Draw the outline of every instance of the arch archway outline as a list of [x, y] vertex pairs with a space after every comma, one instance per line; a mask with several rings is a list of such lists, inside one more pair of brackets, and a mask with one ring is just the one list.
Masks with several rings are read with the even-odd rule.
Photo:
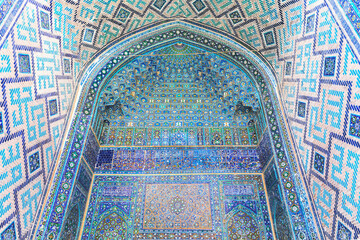
[[[43, 239], [50, 234], [58, 236], [76, 177], [87, 134], [90, 130], [92, 117], [96, 110], [96, 100], [103, 84], [123, 65], [129, 62], [139, 54], [158, 47], [167, 42], [178, 39], [191, 42], [218, 53], [241, 68], [254, 79], [258, 88], [264, 108], [266, 121], [269, 128], [271, 143], [275, 156], [275, 161], [281, 177], [282, 189], [295, 236], [306, 236], [311, 239], [321, 238], [321, 228], [314, 210], [314, 206], [311, 201], [311, 195], [308, 189], [303, 173], [292, 139], [280, 97], [277, 80], [271, 65], [256, 51], [240, 40], [235, 40], [226, 34], [201, 25], [185, 21], [168, 21], [158, 25], [148, 27], [128, 36], [125, 36], [110, 43], [102, 51], [98, 52], [85, 68], [80, 76], [73, 100], [73, 104], [68, 116], [64, 137], [60, 145], [61, 149], [56, 157], [58, 161], [52, 173], [47, 192], [44, 197], [45, 203], [41, 206], [37, 221], [36, 227], [33, 232], [33, 237], [37, 239]], [[65, 200], [59, 201], [59, 195], [66, 195]]]

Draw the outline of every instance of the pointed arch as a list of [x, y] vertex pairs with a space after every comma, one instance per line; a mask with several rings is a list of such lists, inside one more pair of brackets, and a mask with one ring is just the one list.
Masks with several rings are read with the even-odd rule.
[[245, 239], [261, 239], [259, 226], [258, 225], [258, 220], [252, 216], [249, 212], [247, 213], [241, 210], [238, 210], [231, 216], [227, 222], [227, 229], [228, 237], [230, 240]]
[[[151, 49], [160, 47], [167, 42], [180, 39], [203, 46], [238, 65], [255, 80], [261, 94], [261, 98], [265, 111], [265, 116], [269, 129], [271, 145], [276, 156], [276, 163], [283, 183], [282, 190], [286, 201], [292, 225], [302, 224], [307, 233], [319, 233], [315, 225], [321, 230], [318, 220], [314, 216], [314, 207], [308, 199], [310, 198], [301, 165], [298, 160], [287, 123], [280, 96], [276, 77], [272, 68], [262, 55], [242, 41], [236, 40], [225, 34], [214, 31], [208, 27], [188, 22], [168, 21], [150, 28], [142, 29], [132, 35], [124, 36], [110, 43], [101, 51], [96, 54], [83, 71], [79, 80], [73, 100], [73, 104], [69, 114], [65, 131], [65, 137], [62, 141], [58, 164], [55, 169], [52, 178], [58, 181], [50, 181], [49, 192], [40, 217], [35, 236], [41, 238], [43, 230], [57, 235], [60, 230], [55, 227], [51, 227], [57, 218], [63, 219], [64, 212], [54, 214], [55, 209], [64, 204], [60, 201], [58, 189], [63, 189], [67, 196], [64, 201], [67, 206], [74, 183], [74, 178], [69, 177], [69, 173], [74, 173], [78, 167], [83, 149], [84, 141], [91, 125], [92, 117], [96, 111], [96, 101], [99, 91], [108, 78], [112, 76], [119, 67], [128, 63], [138, 55]], [[300, 228], [293, 228], [294, 234], [299, 235], [304, 234]], [[290, 194], [295, 194], [299, 197], [289, 198]], [[52, 209], [52, 211], [44, 211], [44, 209]], [[312, 212], [312, 214], [305, 214], [305, 212]]]
[[110, 213], [105, 215], [99, 223], [96, 228], [95, 234], [94, 235], [94, 239], [99, 239], [103, 240], [108, 239], [116, 239], [123, 240], [127, 239], [127, 230], [128, 226], [126, 222], [122, 216], [115, 211], [110, 211]]

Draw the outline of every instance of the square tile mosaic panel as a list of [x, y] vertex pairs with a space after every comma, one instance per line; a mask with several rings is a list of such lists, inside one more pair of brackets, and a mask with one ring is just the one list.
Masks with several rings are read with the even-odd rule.
[[205, 9], [206, 6], [202, 0], [196, 0], [192, 3], [195, 8], [198, 12], [200, 12]]
[[19, 68], [19, 72], [22, 73], [31, 73], [30, 58], [31, 57], [27, 54], [18, 54]]
[[152, 4], [159, 10], [161, 10], [166, 3], [168, 1], [164, 0], [157, 0]]
[[4, 123], [3, 114], [4, 113], [0, 112], [0, 134], [3, 134], [5, 130], [4, 129]]
[[[92, 190], [85, 225], [81, 239], [101, 238], [109, 234], [112, 226], [111, 221], [117, 222], [121, 226], [111, 231], [119, 239], [222, 239], [226, 237], [233, 239], [273, 239], [263, 184], [261, 176], [249, 175], [233, 175], [229, 174], [219, 175], [196, 175], [189, 175], [135, 176], [95, 176], [94, 184]], [[239, 226], [239, 222], [244, 223]], [[241, 228], [245, 225], [246, 229]]]
[[53, 100], [49, 100], [49, 110], [50, 116], [53, 116], [57, 114], [58, 112], [57, 100], [55, 99], [51, 99]]
[[33, 153], [33, 154], [29, 156], [29, 163], [30, 173], [34, 173], [33, 172], [40, 168], [40, 156], [39, 152], [37, 152]]
[[[113, 172], [118, 173], [156, 173], [185, 172], [239, 172], [261, 172], [261, 168], [262, 164], [259, 159], [259, 153], [254, 149], [248, 149], [198, 148], [188, 149], [187, 148], [172, 148], [157, 149], [149, 148], [101, 148], [99, 154], [96, 165], [95, 171], [99, 173], [109, 173]], [[265, 165], [265, 163], [269, 156], [263, 160]], [[271, 149], [267, 153], [271, 155]]]
[[320, 154], [316, 152], [315, 151], [314, 158], [314, 167], [318, 172], [322, 174], [324, 173], [325, 157]]
[[352, 114], [350, 114], [349, 133], [350, 135], [355, 137], [360, 138], [360, 115]]
[[264, 37], [266, 45], [271, 46], [269, 45], [273, 45], [275, 44], [275, 40], [273, 31], [269, 31], [269, 32], [264, 33]]
[[335, 72], [336, 62], [336, 57], [332, 56], [334, 57], [325, 57], [324, 64], [324, 76], [334, 76]]
[[69, 59], [65, 58], [64, 59], [63, 61], [64, 65], [64, 72], [66, 73], [70, 73], [71, 71], [71, 64]]
[[310, 33], [314, 31], [315, 27], [315, 14], [311, 14], [313, 15], [307, 16], [306, 21], [305, 33]]
[[229, 15], [229, 16], [233, 24], [236, 24], [242, 22], [242, 18], [240, 12], [238, 10], [231, 12]]
[[15, 224], [13, 221], [0, 235], [0, 239], [3, 240], [15, 240], [17, 239], [15, 229]]
[[83, 38], [84, 42], [91, 43], [92, 43], [95, 31], [95, 30], [87, 28], [85, 30], [84, 36]]
[[300, 102], [299, 100], [298, 105], [298, 109], [297, 113], [298, 111], [298, 116], [304, 118], [306, 114], [306, 103], [304, 102]]
[[45, 29], [46, 30], [50, 30], [50, 19], [49, 14], [43, 11], [40, 11], [40, 16], [41, 28]]
[[352, 235], [350, 230], [339, 221], [338, 224], [336, 236], [336, 240], [348, 240], [352, 239], [351, 237]]

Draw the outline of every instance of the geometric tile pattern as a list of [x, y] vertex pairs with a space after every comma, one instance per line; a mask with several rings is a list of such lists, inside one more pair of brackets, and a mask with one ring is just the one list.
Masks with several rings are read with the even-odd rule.
[[50, 116], [56, 115], [58, 112], [57, 100], [55, 99], [51, 100], [49, 102], [49, 112]]
[[325, 157], [316, 152], [315, 151], [314, 164], [314, 168], [319, 172], [322, 174], [324, 173]]
[[299, 101], [298, 104], [298, 116], [304, 118], [306, 113], [306, 103], [302, 102]]
[[359, 138], [360, 138], [360, 115], [350, 114], [349, 127], [349, 135]]
[[241, 173], [242, 172], [261, 172], [261, 165], [259, 161], [259, 157], [255, 149], [244, 150], [228, 149], [221, 148], [193, 149], [195, 148], [187, 149], [172, 148], [162, 149], [144, 148], [138, 149], [134, 148], [120, 149], [107, 149], [101, 148], [95, 170], [96, 172], [135, 173], [167, 173], [181, 170], [181, 172], [219, 172], [228, 171]]
[[0, 239], [3, 240], [15, 240], [17, 239], [16, 236], [15, 223], [14, 222], [10, 224], [0, 235]]
[[[102, 220], [107, 218], [118, 219], [119, 226], [114, 234], [120, 235], [127, 234], [122, 239], [216, 239], [220, 236], [224, 237], [235, 231], [233, 239], [237, 239], [236, 234], [243, 236], [255, 235], [255, 239], [273, 239], [262, 179], [260, 175], [232, 175], [228, 174], [218, 175], [193, 175], [180, 175], [174, 179], [173, 175], [151, 176], [113, 176], [109, 175], [95, 176], [85, 223], [81, 239], [92, 239], [103, 234], [107, 231], [104, 227]], [[239, 220], [252, 227], [254, 231], [245, 230], [236, 224]]]
[[4, 123], [3, 114], [4, 113], [0, 112], [0, 134], [3, 134], [5, 130], [4, 127]]
[[[58, 196], [62, 194], [68, 195], [70, 187], [73, 183], [73, 178], [69, 177], [74, 173], [74, 161], [78, 164], [80, 157], [81, 147], [85, 141], [84, 130], [89, 128], [91, 115], [94, 105], [93, 100], [103, 78], [115, 67], [115, 62], [120, 64], [124, 61], [124, 56], [128, 56], [130, 52], [136, 53], [149, 44], [152, 46], [163, 42], [168, 42], [181, 36], [184, 42], [193, 39], [202, 46], [211, 47], [212, 45], [227, 52], [226, 56], [231, 59], [238, 61], [254, 76], [260, 87], [260, 90], [264, 98], [265, 112], [270, 125], [271, 139], [277, 150], [276, 159], [282, 168], [280, 172], [288, 172], [286, 176], [282, 174], [280, 175], [284, 182], [284, 193], [287, 196], [295, 193], [301, 196], [296, 198], [291, 198], [291, 201], [286, 203], [290, 207], [291, 215], [291, 220], [297, 225], [301, 224], [301, 228], [294, 229], [297, 235], [306, 236], [314, 236], [317, 231], [314, 224], [310, 224], [313, 220], [313, 216], [309, 214], [305, 214], [301, 209], [306, 209], [307, 213], [310, 207], [306, 201], [300, 202], [300, 199], [306, 199], [305, 193], [302, 185], [294, 186], [294, 180], [297, 179], [295, 163], [290, 161], [285, 153], [288, 149], [283, 141], [283, 136], [288, 136], [284, 129], [278, 125], [282, 122], [277, 110], [281, 108], [276, 102], [272, 102], [269, 90], [273, 88], [272, 84], [261, 74], [257, 68], [261, 60], [256, 57], [253, 61], [248, 61], [249, 56], [236, 53], [237, 47], [230, 47], [226, 45], [222, 45], [222, 38], [227, 39], [227, 37], [222, 35], [202, 29], [200, 34], [192, 30], [171, 28], [172, 29], [163, 28], [165, 31], [152, 35], [148, 33], [143, 34], [144, 38], [136, 38], [137, 42], [130, 47], [122, 51], [118, 57], [110, 59], [108, 63], [104, 63], [105, 67], [96, 68], [95, 72], [96, 76], [92, 82], [85, 83], [90, 85], [89, 91], [82, 91], [84, 103], [79, 109], [79, 114], [76, 120], [76, 125], [72, 125], [69, 138], [72, 138], [70, 154], [67, 158], [64, 154], [63, 161], [60, 161], [60, 169], [65, 168], [64, 174], [59, 173], [58, 177], [61, 177], [60, 185], [56, 184], [51, 192], [47, 204], [51, 204], [53, 199], [55, 205], [53, 212], [43, 212], [42, 217], [44, 220], [50, 218], [49, 224], [43, 222], [42, 226], [47, 225], [45, 231], [54, 236], [57, 231], [59, 222], [64, 217], [64, 212], [60, 211], [69, 200], [66, 196], [64, 201], [57, 197], [52, 197], [51, 195]], [[176, 23], [177, 26], [181, 27], [185, 26], [190, 29], [195, 27], [184, 23]], [[44, 234], [42, 227], [38, 229], [37, 234], [39, 236]], [[154, 29], [144, 29], [144, 32], [151, 31]], [[166, 23], [165, 26], [173, 25], [173, 23]], [[55, 189], [61, 190], [55, 193]], [[308, 219], [304, 222], [300, 219]], [[219, 38], [219, 42], [214, 40]], [[236, 50], [235, 54], [230, 54]], [[266, 71], [271, 71], [265, 67]], [[116, 44], [122, 44], [122, 41]], [[298, 207], [302, 204], [302, 208]], [[302, 231], [306, 228], [306, 232]]]
[[324, 69], [324, 76], [334, 76], [335, 72], [336, 62], [336, 57], [327, 57], [325, 58]]
[[22, 73], [31, 73], [30, 56], [27, 54], [20, 54], [18, 55], [19, 67], [19, 72]]
[[88, 43], [92, 43], [94, 35], [95, 30], [90, 29], [86, 28], [85, 31], [83, 41]]
[[[275, 230], [276, 238], [279, 239], [294, 239], [291, 228], [291, 224], [289, 218], [289, 214], [286, 209], [284, 198], [285, 197], [282, 193], [280, 189], [280, 184], [278, 173], [276, 169], [275, 162], [271, 161], [268, 166], [264, 173], [264, 177], [267, 190], [268, 194], [269, 203], [271, 211], [274, 217], [274, 222], [273, 220]], [[297, 196], [294, 194], [288, 196], [290, 201]], [[287, 174], [285, 171], [283, 174]]]
[[350, 240], [351, 238], [351, 231], [339, 221], [338, 224], [336, 236], [336, 240]]
[[[10, 147], [15, 156], [11, 161], [17, 164], [16, 171], [26, 174], [26, 156], [38, 145], [48, 160], [44, 159], [41, 169], [49, 168], [58, 138], [67, 109], [74, 82], [81, 69], [99, 48], [117, 37], [135, 30], [140, 27], [152, 24], [160, 18], [177, 16], [198, 17], [203, 23], [242, 39], [262, 52], [273, 65], [279, 77], [279, 81], [294, 86], [296, 90], [294, 104], [289, 104], [288, 114], [291, 125], [297, 129], [295, 133], [304, 163], [311, 162], [311, 150], [320, 148], [329, 158], [328, 168], [337, 167], [337, 172], [341, 172], [341, 166], [351, 165], [351, 156], [340, 165], [338, 159], [338, 149], [333, 142], [338, 142], [337, 146], [350, 142], [348, 149], [354, 153], [359, 152], [358, 142], [347, 129], [350, 119], [349, 108], [359, 115], [360, 83], [359, 56], [349, 43], [346, 31], [341, 30], [340, 25], [333, 17], [327, 2], [317, 0], [304, 3], [294, 1], [283, 4], [278, 1], [245, 1], [242, 5], [235, 1], [208, 1], [200, 14], [193, 5], [193, 1], [142, 1], [102, 2], [96, 1], [92, 2], [80, 0], [79, 3], [58, 1], [39, 1], [26, 2], [25, 8], [21, 7], [24, 1], [5, 1], [1, 2], [0, 27], [0, 54], [0, 72], [1, 76], [0, 107], [4, 107], [3, 118], [8, 132], [0, 138], [0, 149], [5, 151], [6, 158], [9, 158]], [[324, 54], [336, 55], [339, 75], [325, 77], [334, 84], [343, 88], [335, 94], [348, 93], [344, 100], [346, 104], [341, 106], [345, 111], [338, 112], [341, 119], [348, 119], [339, 123], [339, 130], [328, 129], [326, 124], [337, 126], [334, 111], [323, 109], [328, 104], [337, 104], [320, 94], [325, 86], [321, 76], [321, 60]], [[324, 234], [329, 238], [335, 238], [337, 216], [347, 219], [356, 240], [360, 227], [359, 221], [347, 214], [357, 208], [347, 210], [340, 202], [334, 209], [330, 222], [331, 229]], [[359, 1], [338, 0], [355, 30], [359, 33]], [[7, 188], [0, 196], [6, 203], [18, 201], [12, 193], [16, 187], [27, 188], [34, 179], [19, 175]], [[58, 68], [56, 76], [47, 68], [35, 69], [43, 64], [55, 65], [52, 56], [45, 59], [40, 54], [54, 52], [54, 56], [70, 58], [73, 69], [67, 68], [64, 60], [64, 69]], [[48, 95], [60, 95], [63, 100], [59, 100], [59, 118], [50, 121], [45, 102], [40, 102]], [[313, 13], [315, 8], [319, 14], [314, 27], [316, 34], [310, 39], [304, 36], [306, 25], [304, 17]], [[0, 231], [20, 216], [20, 212], [12, 204], [1, 219]], [[96, 32], [93, 38], [94, 46], [85, 45], [81, 35], [84, 25], [79, 22], [94, 26]], [[339, 190], [345, 185], [340, 179], [346, 175], [342, 171], [342, 176], [338, 176], [338, 181], [329, 179], [330, 175], [316, 180], [336, 190], [336, 194], [340, 194]], [[274, 29], [276, 51], [266, 50], [262, 29]], [[23, 144], [20, 135], [38, 128], [51, 130], [43, 137], [30, 142], [27, 135]], [[297, 118], [295, 108], [297, 99], [309, 99], [309, 107], [303, 119]], [[119, 6], [127, 11], [126, 21], [100, 21], [97, 17], [117, 17]], [[292, 60], [294, 72], [287, 78], [282, 80], [284, 62]], [[311, 112], [317, 109], [326, 115], [321, 125], [307, 124], [315, 121]], [[55, 39], [62, 39], [57, 49], [48, 46], [56, 46], [56, 41], [41, 42], [41, 38], [47, 35], [40, 31], [41, 26]], [[20, 93], [16, 89], [23, 84], [31, 83], [31, 94], [23, 98], [16, 98], [17, 94], [26, 94], [26, 90]], [[30, 53], [29, 63], [34, 65], [22, 69], [18, 55]], [[50, 31], [46, 29], [48, 25], [42, 21], [41, 11], [50, 11]], [[304, 166], [308, 179], [313, 179], [310, 164]], [[322, 134], [313, 139], [306, 135], [314, 129]], [[17, 238], [26, 238], [28, 229], [21, 228]], [[216, 17], [228, 16], [232, 11], [239, 14], [230, 16], [234, 20], [216, 19]], [[12, 104], [8, 96], [10, 87], [15, 98]], [[11, 172], [10, 165], [2, 167], [1, 172]], [[348, 181], [357, 178], [358, 173], [354, 170]], [[32, 63], [35, 53], [39, 53], [36, 64]], [[243, 21], [236, 23], [235, 18], [245, 17]], [[46, 89], [39, 89], [44, 83], [48, 84]], [[257, 4], [263, 7], [251, 10]], [[25, 71], [27, 76], [22, 76], [20, 71]], [[46, 170], [38, 174], [46, 176]], [[20, 49], [28, 52], [19, 54]], [[18, 11], [21, 17], [16, 18]], [[11, 24], [18, 19], [16, 25]], [[294, 100], [284, 98], [290, 102]], [[323, 135], [330, 136], [324, 139]], [[33, 115], [34, 121], [30, 122]]]
[[29, 156], [29, 163], [30, 173], [32, 173], [36, 170], [40, 168], [40, 159], [39, 152], [37, 152], [33, 153], [33, 154]]
[[[212, 230], [209, 184], [147, 184], [145, 192], [145, 201], [143, 221], [143, 229], [183, 229], [206, 230]], [[168, 199], [168, 202], [163, 200]], [[198, 207], [199, 204], [202, 207]], [[179, 217], [180, 221], [177, 220]]]

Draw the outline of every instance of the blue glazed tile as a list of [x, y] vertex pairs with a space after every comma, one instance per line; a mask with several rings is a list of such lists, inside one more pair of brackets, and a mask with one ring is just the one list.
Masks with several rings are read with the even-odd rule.
[[123, 23], [125, 23], [129, 16], [130, 16], [130, 12], [127, 10], [123, 8], [120, 8], [120, 9], [116, 17], [117, 19], [118, 20]]
[[336, 236], [336, 240], [351, 240], [351, 235], [352, 235], [350, 230], [347, 228], [346, 228], [339, 220], [338, 225]]
[[238, 23], [242, 22], [242, 20], [240, 12], [237, 10], [234, 11], [229, 14], [229, 16], [231, 20], [234, 25]]
[[95, 32], [95, 30], [87, 28], [86, 27], [83, 39], [83, 41], [88, 43], [92, 43], [94, 34]]
[[200, 12], [205, 9], [206, 6], [205, 5], [202, 0], [196, 0], [192, 3], [195, 8], [198, 12]]
[[314, 32], [315, 28], [315, 14], [313, 14], [311, 15], [306, 18], [306, 22], [305, 33], [309, 33]]
[[349, 133], [350, 135], [355, 137], [360, 138], [360, 117], [359, 115], [351, 114], [350, 117], [350, 122]]
[[29, 163], [30, 173], [32, 173], [38, 169], [40, 168], [40, 157], [39, 152], [37, 152], [33, 153], [33, 154], [29, 156]]
[[335, 72], [336, 62], [336, 57], [334, 56], [330, 56], [332, 57], [325, 57], [324, 64], [324, 76], [334, 76]]
[[325, 157], [316, 152], [315, 151], [314, 162], [314, 168], [319, 172], [322, 174], [324, 173]]
[[274, 35], [272, 31], [268, 31], [270, 32], [265, 32], [264, 35], [264, 37], [266, 45], [273, 45], [275, 44], [275, 40]]
[[4, 132], [4, 123], [3, 114], [4, 113], [0, 112], [0, 134], [3, 134]]
[[285, 69], [285, 74], [286, 76], [290, 76], [292, 72], [292, 62], [286, 62]]
[[30, 56], [27, 54], [18, 54], [19, 68], [19, 72], [22, 73], [31, 73], [30, 60]]
[[2, 232], [0, 236], [1, 236], [0, 240], [15, 240], [17, 239], [16, 234], [15, 224], [14, 222], [12, 223]]
[[58, 113], [57, 100], [55, 99], [51, 99], [53, 100], [49, 100], [49, 110], [50, 116], [56, 115]]
[[86, 167], [82, 164], [81, 164], [79, 172], [78, 181], [83, 188], [88, 192], [91, 184], [91, 178], [89, 174], [86, 170]]
[[64, 63], [64, 72], [66, 73], [70, 73], [71, 71], [71, 65], [70, 60], [65, 58], [63, 61]]
[[167, 1], [165, 0], [156, 0], [153, 4], [157, 9], [161, 11], [164, 6], [165, 5]]
[[299, 101], [298, 104], [298, 116], [304, 118], [306, 114], [306, 103], [302, 102]]
[[48, 30], [50, 30], [50, 21], [49, 14], [43, 11], [40, 11], [40, 16], [41, 28]]

